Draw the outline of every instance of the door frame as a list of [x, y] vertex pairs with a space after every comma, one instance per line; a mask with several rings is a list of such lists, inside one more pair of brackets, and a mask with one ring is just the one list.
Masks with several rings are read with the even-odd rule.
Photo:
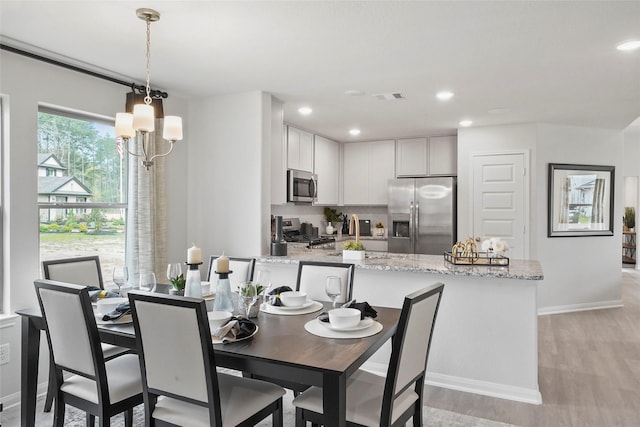
[[530, 162], [530, 150], [525, 149], [521, 150], [507, 150], [485, 151], [471, 152], [469, 157], [471, 165], [470, 166], [471, 173], [469, 176], [469, 188], [471, 188], [469, 195], [469, 204], [471, 212], [469, 219], [468, 229], [472, 231], [475, 238], [475, 231], [474, 227], [476, 211], [475, 210], [474, 200], [476, 188], [474, 179], [475, 175], [475, 158], [481, 157], [511, 155], [523, 155], [524, 175], [523, 180], [524, 192], [523, 196], [524, 204], [523, 220], [524, 224], [523, 243], [524, 254], [523, 259], [529, 259], [531, 250], [530, 245], [531, 226], [530, 219], [530, 209], [531, 205], [530, 196], [530, 191], [532, 168]]

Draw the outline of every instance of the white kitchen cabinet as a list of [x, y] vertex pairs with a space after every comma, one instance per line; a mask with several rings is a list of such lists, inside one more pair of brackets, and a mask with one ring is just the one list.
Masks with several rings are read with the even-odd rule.
[[428, 151], [428, 138], [413, 138], [411, 139], [401, 139], [396, 141], [396, 175], [399, 177], [410, 177], [427, 176], [428, 172], [428, 165], [427, 161]]
[[397, 177], [422, 177], [426, 176], [457, 175], [457, 136], [437, 136], [435, 137], [423, 138], [401, 139], [396, 142], [396, 165]]
[[349, 143], [344, 145], [344, 205], [387, 205], [388, 180], [395, 178], [395, 142], [392, 140], [367, 142]]
[[429, 150], [428, 155], [429, 171], [429, 175], [457, 175], [457, 136], [438, 136], [438, 137], [429, 137]]
[[340, 143], [316, 135], [314, 143], [314, 172], [318, 177], [317, 199], [314, 204], [319, 205], [337, 205], [339, 201], [340, 165]]
[[313, 156], [314, 152], [313, 143], [313, 134], [288, 125], [287, 130], [287, 167], [290, 169], [295, 169], [304, 171], [313, 172]]

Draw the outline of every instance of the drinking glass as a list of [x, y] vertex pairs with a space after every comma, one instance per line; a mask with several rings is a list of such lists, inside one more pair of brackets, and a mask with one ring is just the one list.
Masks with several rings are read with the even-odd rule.
[[325, 289], [326, 293], [333, 302], [333, 308], [337, 307], [336, 306], [336, 299], [341, 295], [342, 291], [342, 287], [341, 278], [337, 276], [328, 276], [326, 280]]
[[240, 297], [244, 305], [246, 318], [249, 318], [249, 314], [252, 307], [256, 302], [258, 297], [256, 284], [251, 282], [245, 282], [240, 284], [239, 291]]
[[156, 287], [156, 277], [154, 273], [150, 271], [141, 271], [139, 279], [139, 286], [141, 290], [149, 292], [153, 292]]
[[176, 278], [182, 274], [182, 272], [181, 263], [169, 263], [167, 269], [167, 279], [171, 282]]
[[127, 283], [129, 278], [128, 275], [128, 270], [126, 266], [122, 265], [115, 265], [113, 271], [112, 275], [112, 279], [114, 283], [118, 288], [118, 294], [122, 295], [121, 290], [122, 286]]
[[258, 294], [266, 297], [270, 291], [272, 286], [270, 276], [270, 270], [266, 269], [261, 269], [256, 271], [256, 276], [254, 280], [257, 286], [262, 286], [262, 291]]

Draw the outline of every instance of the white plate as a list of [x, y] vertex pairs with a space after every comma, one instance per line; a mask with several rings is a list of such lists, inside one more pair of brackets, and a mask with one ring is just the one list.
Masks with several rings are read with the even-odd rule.
[[328, 329], [335, 331], [342, 332], [346, 332], [357, 331], [369, 328], [374, 324], [374, 319], [369, 317], [365, 317], [365, 319], [361, 320], [358, 325], [350, 328], [337, 328], [333, 326], [328, 322], [324, 322], [318, 319], [318, 322]]
[[305, 303], [299, 306], [284, 306], [286, 305], [277, 306], [271, 305], [271, 306], [280, 310], [296, 310], [305, 309], [313, 305], [315, 301], [309, 300], [308, 299]]
[[256, 328], [254, 332], [250, 335], [239, 339], [233, 340], [228, 340], [224, 341], [224, 340], [212, 335], [212, 340], [213, 344], [225, 344], [238, 342], [246, 340], [253, 337], [258, 332], [259, 328], [256, 324]]
[[260, 311], [271, 314], [278, 315], [298, 315], [309, 314], [320, 310], [323, 308], [323, 304], [319, 302], [312, 301], [310, 305], [293, 308], [289, 307], [282, 310], [282, 306], [275, 306], [265, 303], [261, 304]]
[[103, 315], [101, 314], [95, 314], [96, 322], [99, 325], [105, 325], [126, 324], [131, 323], [133, 322], [131, 314], [126, 314], [117, 319], [113, 321], [106, 321], [102, 320]]

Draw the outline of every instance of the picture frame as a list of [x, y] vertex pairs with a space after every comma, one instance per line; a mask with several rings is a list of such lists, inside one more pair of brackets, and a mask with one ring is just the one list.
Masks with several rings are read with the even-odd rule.
[[614, 190], [615, 166], [605, 166], [549, 163], [548, 172], [548, 237], [612, 236], [614, 224]]

